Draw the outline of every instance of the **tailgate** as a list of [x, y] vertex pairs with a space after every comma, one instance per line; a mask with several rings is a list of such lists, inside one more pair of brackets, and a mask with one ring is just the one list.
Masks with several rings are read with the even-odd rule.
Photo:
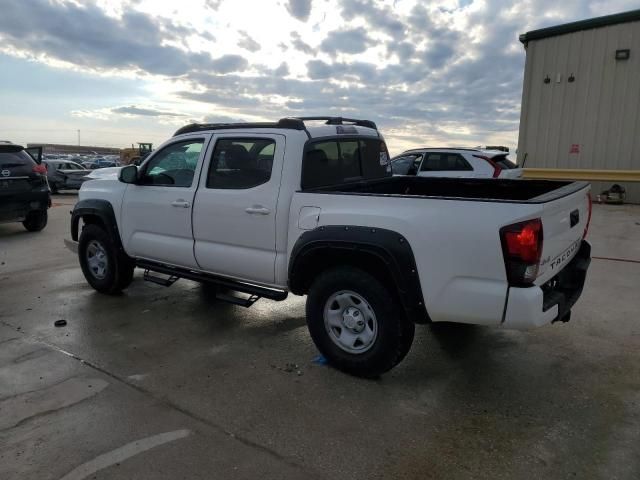
[[553, 200], [543, 204], [542, 216], [543, 240], [543, 247], [538, 274], [535, 283], [539, 285], [549, 280], [565, 267], [578, 252], [590, 214], [589, 185], [567, 196]]

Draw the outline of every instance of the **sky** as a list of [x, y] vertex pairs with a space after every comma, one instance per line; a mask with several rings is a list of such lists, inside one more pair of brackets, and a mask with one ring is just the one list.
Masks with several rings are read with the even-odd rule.
[[518, 34], [539, 28], [638, 8], [639, 0], [546, 0], [514, 1], [492, 0], [180, 0], [0, 0], [0, 139], [18, 143], [41, 142], [69, 143], [123, 147], [139, 142], [163, 143], [182, 125], [193, 122], [269, 121], [288, 116], [339, 115], [376, 121], [393, 156], [410, 147], [504, 145], [514, 148], [517, 142], [525, 53]]

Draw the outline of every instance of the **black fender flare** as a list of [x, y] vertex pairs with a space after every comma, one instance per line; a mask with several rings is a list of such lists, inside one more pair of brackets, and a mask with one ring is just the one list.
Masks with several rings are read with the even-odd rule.
[[112, 205], [109, 201], [100, 199], [87, 199], [77, 202], [71, 213], [71, 236], [74, 241], [78, 241], [79, 235], [79, 223], [80, 219], [87, 217], [97, 218], [105, 228], [120, 250], [124, 252], [114, 210]]
[[331, 258], [340, 257], [340, 264], [349, 264], [349, 258], [359, 258], [362, 265], [362, 259], [370, 259], [372, 264], [385, 267], [388, 276], [409, 319], [417, 323], [429, 323], [430, 321], [423, 298], [418, 271], [412, 249], [406, 238], [400, 234], [391, 230], [367, 227], [339, 225], [341, 226], [324, 226], [304, 232], [295, 243], [290, 258], [288, 276], [288, 284], [291, 292], [300, 295], [306, 294], [316, 273], [331, 264]]

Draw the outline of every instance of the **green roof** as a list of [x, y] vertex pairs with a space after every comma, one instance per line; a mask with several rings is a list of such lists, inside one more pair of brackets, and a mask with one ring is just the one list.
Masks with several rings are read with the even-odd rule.
[[640, 21], [640, 9], [599, 17], [535, 30], [520, 35], [519, 40], [524, 44], [533, 40], [538, 40], [579, 31], [597, 28], [623, 23], [636, 21]]

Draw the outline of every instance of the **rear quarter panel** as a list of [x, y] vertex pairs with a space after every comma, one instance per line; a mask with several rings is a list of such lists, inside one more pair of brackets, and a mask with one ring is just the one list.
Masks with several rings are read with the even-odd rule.
[[501, 322], [508, 288], [499, 235], [500, 228], [508, 224], [534, 217], [540, 212], [542, 205], [493, 202], [381, 196], [304, 193], [295, 193], [290, 210], [288, 244], [289, 257], [297, 239], [303, 231], [299, 226], [298, 217], [303, 207], [316, 207], [320, 209], [318, 225], [348, 225], [384, 228], [401, 234], [410, 242], [415, 258], [427, 310], [432, 320], [489, 325], [497, 325]]

